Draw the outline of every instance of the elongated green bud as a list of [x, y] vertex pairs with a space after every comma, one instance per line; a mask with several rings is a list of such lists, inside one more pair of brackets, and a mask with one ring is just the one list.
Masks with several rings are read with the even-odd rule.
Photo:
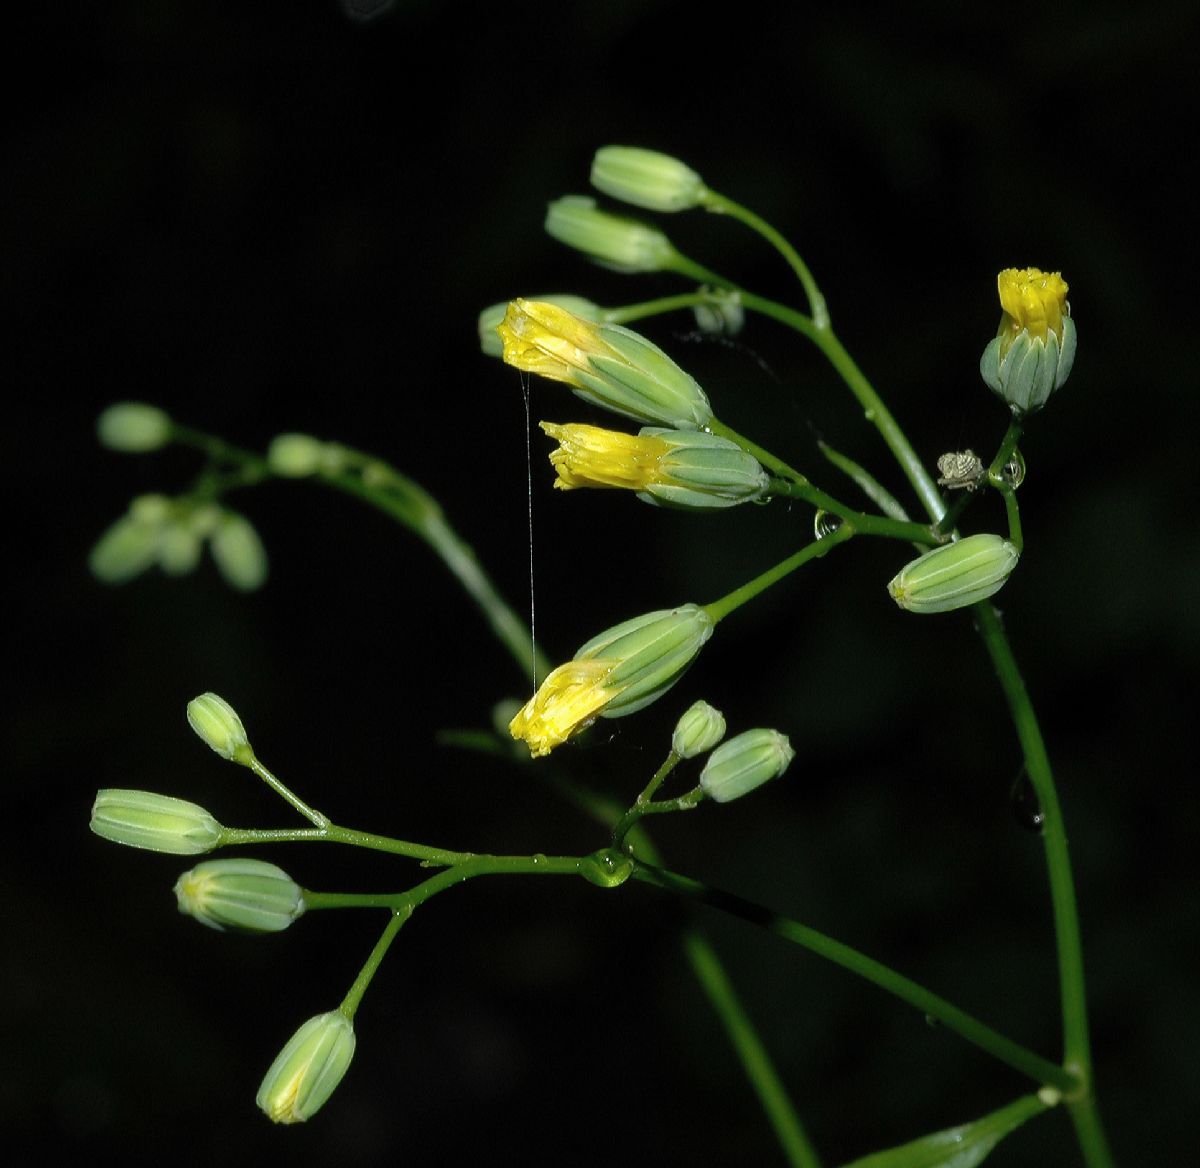
[[272, 864], [254, 859], [237, 858], [203, 862], [181, 875], [174, 886], [179, 912], [192, 916], [202, 924], [220, 931], [227, 929], [251, 932], [274, 932], [284, 930], [305, 911], [306, 906], [301, 889], [283, 870]]
[[670, 269], [680, 255], [664, 233], [642, 222], [600, 210], [592, 198], [584, 196], [564, 196], [548, 205], [545, 229], [553, 238], [590, 256], [607, 266], [623, 272], [646, 272]]
[[709, 797], [719, 803], [729, 802], [748, 793], [785, 772], [795, 754], [786, 736], [772, 729], [759, 728], [743, 732], [723, 743], [711, 753], [700, 776], [700, 786]]
[[661, 152], [635, 147], [607, 146], [598, 150], [592, 164], [590, 181], [597, 189], [624, 202], [660, 212], [676, 212], [698, 206], [707, 190], [700, 176], [680, 160]]
[[110, 406], [101, 413], [97, 420], [97, 435], [101, 444], [112, 450], [133, 453], [149, 452], [160, 448], [170, 440], [171, 422], [167, 414], [157, 407], [142, 403], [124, 402]]
[[265, 549], [253, 525], [241, 515], [225, 511], [211, 537], [210, 547], [215, 562], [221, 574], [229, 584], [242, 591], [254, 591], [265, 583], [268, 573], [268, 562]]
[[256, 1098], [257, 1105], [274, 1123], [291, 1124], [310, 1119], [328, 1099], [346, 1073], [355, 1051], [355, 1037], [352, 1022], [338, 1010], [312, 1017], [302, 1025], [283, 1048], [264, 1077]]
[[206, 853], [219, 845], [223, 829], [216, 819], [202, 807], [184, 800], [151, 792], [120, 789], [106, 789], [98, 792], [91, 814], [90, 829], [99, 836], [122, 845], [171, 854], [189, 855]]
[[675, 728], [672, 739], [672, 750], [682, 758], [688, 759], [712, 750], [724, 737], [726, 730], [726, 722], [722, 713], [703, 700], [698, 700], [681, 717]]
[[214, 693], [207, 692], [189, 701], [187, 708], [187, 718], [190, 726], [198, 736], [223, 758], [248, 766], [254, 759], [254, 751], [250, 745], [243, 725], [235, 710], [223, 699]]
[[928, 552], [907, 564], [888, 584], [889, 593], [901, 608], [918, 613], [939, 613], [964, 607], [991, 596], [1002, 587], [1016, 566], [1019, 554], [1015, 546], [998, 535], [985, 533], [970, 536]]
[[267, 453], [268, 465], [275, 474], [292, 478], [306, 477], [316, 473], [321, 468], [324, 446], [323, 442], [307, 434], [291, 432], [278, 435], [270, 442]]

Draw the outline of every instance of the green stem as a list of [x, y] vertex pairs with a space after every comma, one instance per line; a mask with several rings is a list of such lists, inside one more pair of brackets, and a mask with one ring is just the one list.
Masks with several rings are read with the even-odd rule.
[[364, 965], [349, 990], [339, 1008], [348, 1019], [353, 1020], [363, 995], [372, 980], [397, 933], [412, 914], [412, 909], [395, 911]]
[[731, 199], [712, 191], [705, 191], [700, 204], [707, 210], [714, 213], [726, 214], [754, 230], [775, 247], [785, 259], [802, 284], [809, 304], [810, 314], [814, 329], [825, 330], [829, 328], [829, 316], [825, 300], [809, 269], [789, 241], [765, 220], [752, 211]]
[[790, 1164], [795, 1168], [820, 1168], [816, 1151], [796, 1116], [787, 1093], [755, 1029], [712, 947], [701, 934], [693, 930], [684, 935], [684, 947], [693, 970], [713, 1009], [720, 1019], [749, 1080], [754, 1086], [763, 1107]]
[[1023, 537], [1017, 500], [1015, 492], [1012, 487], [1005, 487], [1000, 490], [1004, 500], [1009, 530], [1009, 540], [1016, 548], [1018, 552], [1023, 552]]
[[1086, 1082], [1091, 1063], [1080, 928], [1065, 827], [1046, 749], [1033, 707], [995, 607], [986, 600], [973, 606], [978, 628], [1000, 681], [1021, 746], [1027, 772], [1043, 812], [1042, 836], [1047, 862], [1057, 944], [1065, 1063], [1076, 1065]]
[[288, 842], [332, 842], [417, 859], [430, 866], [458, 865], [472, 858], [474, 853], [450, 851], [372, 833], [363, 832], [328, 823], [325, 828], [299, 829], [255, 829], [223, 828], [218, 846]]
[[626, 835], [637, 823], [649, 805], [653, 795], [682, 759], [673, 749], [630, 808], [621, 815], [613, 829], [612, 844], [613, 849], [621, 849]]
[[716, 908], [771, 931], [852, 972], [942, 1023], [968, 1041], [1041, 1084], [1051, 1084], [1066, 1093], [1078, 1090], [1080, 1083], [1075, 1075], [1002, 1035], [939, 996], [866, 955], [813, 929], [768, 911], [761, 906], [729, 893], [711, 888], [693, 879], [637, 862], [632, 875], [642, 881]]
[[320, 830], [329, 827], [329, 819], [321, 813], [312, 808], [297, 796], [287, 787], [255, 757], [246, 765], [276, 793], [304, 817], [308, 819]]
[[649, 317], [683, 309], [720, 302], [722, 298], [710, 292], [700, 290], [607, 309], [603, 311], [603, 320], [608, 323], [625, 324]]
[[826, 555], [832, 547], [845, 542], [856, 533], [850, 523], [845, 523], [824, 538], [812, 542], [770, 569], [725, 596], [703, 607], [715, 623], [809, 561]]

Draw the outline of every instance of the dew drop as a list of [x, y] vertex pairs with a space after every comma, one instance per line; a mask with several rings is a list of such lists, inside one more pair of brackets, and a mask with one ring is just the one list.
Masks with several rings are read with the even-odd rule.
[[1026, 475], [1026, 464], [1023, 456], [1018, 449], [1014, 449], [1011, 456], [1001, 470], [1001, 476], [1007, 486], [1015, 490], [1023, 483]]
[[1045, 820], [1045, 814], [1041, 807], [1031, 781], [1024, 766], [1022, 766], [1011, 789], [1010, 796], [1010, 804], [1014, 815], [1019, 825], [1034, 834], [1041, 834]]
[[837, 531], [842, 523], [842, 519], [838, 516], [827, 512], [819, 508], [814, 515], [814, 535], [817, 540], [823, 539]]

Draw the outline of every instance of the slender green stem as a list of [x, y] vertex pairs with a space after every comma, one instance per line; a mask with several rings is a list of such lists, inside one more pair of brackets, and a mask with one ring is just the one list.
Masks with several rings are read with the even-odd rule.
[[328, 823], [325, 828], [299, 829], [255, 829], [223, 828], [218, 846], [288, 842], [332, 842], [417, 859], [430, 866], [457, 865], [473, 858], [473, 854], [437, 848], [372, 833], [363, 832]]
[[1091, 1081], [1085, 1083], [1085, 1092], [1082, 1097], [1067, 1101], [1067, 1109], [1075, 1129], [1077, 1138], [1086, 1163], [1091, 1168], [1114, 1168], [1115, 1162], [1099, 1114]]
[[789, 241], [765, 220], [752, 211], [731, 199], [712, 191], [706, 191], [702, 199], [702, 204], [709, 212], [725, 214], [741, 222], [765, 238], [780, 252], [799, 279], [805, 291], [814, 328], [824, 330], [829, 328], [829, 316], [825, 300], [809, 269]]
[[638, 862], [633, 873], [635, 878], [677, 894], [714, 907], [773, 932], [850, 971], [937, 1020], [989, 1054], [1040, 1083], [1053, 1085], [1066, 1093], [1078, 1090], [1080, 1083], [1074, 1074], [1009, 1039], [934, 993], [860, 952], [817, 931], [729, 893], [710, 888], [696, 880]]
[[812, 542], [781, 562], [725, 596], [703, 607], [715, 623], [809, 561], [826, 555], [833, 547], [850, 539], [855, 533], [852, 524], [845, 523], [825, 537]]
[[821, 1168], [818, 1156], [804, 1129], [798, 1121], [787, 1093], [758, 1035], [720, 962], [709, 944], [698, 932], [690, 931], [684, 937], [685, 949], [692, 967], [714, 1011], [722, 1022], [747, 1077], [754, 1086], [763, 1107], [790, 1164], [795, 1168]]
[[1090, 1049], [1081, 940], [1074, 884], [1069, 859], [1066, 831], [1046, 749], [1030, 698], [995, 607], [986, 600], [973, 606], [978, 628], [1000, 681], [1023, 752], [1026, 769], [1043, 812], [1042, 836], [1047, 862], [1059, 960], [1059, 975], [1065, 1061], [1078, 1067], [1085, 1081], [1090, 1073]]
[[[840, 452], [822, 440], [818, 440], [818, 447], [826, 459], [850, 477], [871, 502], [875, 504], [883, 514], [890, 518], [906, 522], [909, 518], [905, 509], [881, 483], [861, 465]], [[934, 534], [941, 534], [940, 531], [934, 530]]]
[[363, 995], [373, 979], [391, 944], [400, 929], [412, 914], [412, 908], [395, 910], [364, 965], [338, 1008], [348, 1019], [353, 1020]]
[[1014, 489], [1009, 486], [1001, 489], [1001, 493], [1004, 500], [1009, 529], [1009, 540], [1016, 548], [1018, 552], [1023, 551], [1023, 538], [1018, 503]]
[[613, 849], [621, 849], [626, 835], [634, 827], [645, 812], [654, 794], [682, 759], [675, 751], [671, 750], [667, 757], [643, 790], [637, 797], [633, 805], [621, 815], [613, 829], [612, 844]]
[[724, 297], [707, 291], [699, 291], [668, 296], [637, 303], [609, 308], [603, 311], [603, 320], [608, 323], [625, 324], [653, 316], [688, 308], [720, 302]]
[[297, 796], [286, 786], [258, 759], [255, 757], [246, 765], [274, 791], [299, 813], [311, 821], [319, 830], [329, 827], [329, 819], [311, 807]]
[[1017, 419], [1013, 419], [1009, 425], [998, 449], [988, 469], [988, 475], [994, 486], [998, 485], [997, 480], [1002, 473], [1005, 466], [1013, 456], [1023, 432], [1023, 423]]

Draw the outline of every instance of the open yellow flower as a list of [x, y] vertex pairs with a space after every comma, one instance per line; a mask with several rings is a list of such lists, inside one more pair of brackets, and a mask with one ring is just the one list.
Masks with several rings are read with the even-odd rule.
[[514, 739], [525, 740], [533, 757], [543, 756], [591, 724], [608, 702], [620, 692], [620, 687], [609, 688], [604, 684], [613, 668], [613, 662], [597, 660], [570, 661], [552, 671], [545, 679], [535, 694], [510, 723], [509, 729]]
[[1066, 298], [1069, 288], [1059, 273], [1045, 273], [1038, 269], [1006, 269], [998, 274], [997, 280], [999, 296], [1004, 315], [1001, 325], [1000, 355], [1003, 360], [1014, 340], [1026, 329], [1031, 337], [1046, 342], [1048, 333], [1053, 332], [1061, 346], [1063, 339], [1063, 317], [1069, 314]]
[[542, 421], [539, 427], [560, 446], [548, 456], [557, 473], [555, 487], [564, 490], [587, 487], [644, 490], [649, 484], [664, 481], [665, 477], [659, 462], [672, 448], [661, 438], [650, 436], [636, 436], [583, 424], [558, 425]]
[[570, 385], [578, 397], [602, 408], [642, 421], [687, 429], [700, 429], [712, 421], [712, 409], [701, 387], [663, 351], [638, 334], [622, 326], [589, 321], [547, 301], [513, 299], [496, 331], [502, 341], [504, 362], [522, 370]]

